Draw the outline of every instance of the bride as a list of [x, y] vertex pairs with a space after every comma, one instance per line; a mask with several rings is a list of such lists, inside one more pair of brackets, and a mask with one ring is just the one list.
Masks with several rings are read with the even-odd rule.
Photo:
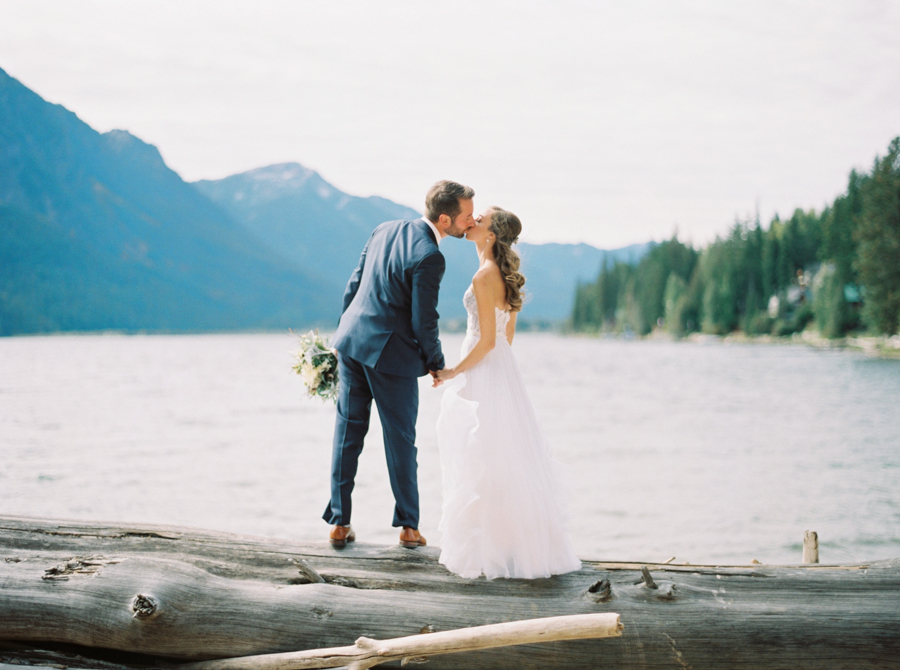
[[443, 397], [437, 429], [443, 477], [442, 549], [439, 561], [452, 572], [467, 578], [537, 578], [574, 571], [581, 567], [564, 527], [565, 520], [561, 492], [550, 450], [523, 384], [511, 347], [525, 279], [518, 271], [520, 259], [512, 248], [522, 228], [518, 217], [495, 206], [476, 218], [476, 225], [465, 234], [476, 246], [481, 264], [463, 298], [469, 319], [460, 364], [436, 373], [435, 385], [450, 380]]

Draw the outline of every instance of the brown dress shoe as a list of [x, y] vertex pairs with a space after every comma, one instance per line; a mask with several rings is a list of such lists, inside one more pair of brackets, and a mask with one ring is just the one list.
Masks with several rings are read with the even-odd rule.
[[330, 533], [330, 542], [333, 547], [344, 547], [347, 543], [355, 541], [355, 533], [350, 526], [334, 525]]
[[413, 548], [426, 545], [427, 543], [425, 538], [420, 534], [418, 530], [403, 526], [401, 531], [399, 544], [404, 547]]

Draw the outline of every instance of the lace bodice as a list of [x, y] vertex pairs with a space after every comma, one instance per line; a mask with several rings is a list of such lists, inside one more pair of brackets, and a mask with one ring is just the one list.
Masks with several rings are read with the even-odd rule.
[[[463, 300], [467, 313], [467, 335], [472, 335], [478, 337], [481, 333], [478, 314], [477, 301], [475, 297], [471, 285], [465, 292]], [[495, 307], [495, 326], [498, 337], [505, 337], [506, 327], [510, 318], [509, 312]]]

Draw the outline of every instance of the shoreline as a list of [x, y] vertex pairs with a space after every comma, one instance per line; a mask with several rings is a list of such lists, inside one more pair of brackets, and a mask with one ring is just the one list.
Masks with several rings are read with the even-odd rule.
[[823, 337], [813, 330], [807, 330], [788, 336], [779, 337], [770, 335], [749, 335], [739, 332], [720, 337], [724, 343], [759, 344], [777, 344], [800, 345], [822, 350], [842, 350], [856, 352], [879, 358], [900, 360], [900, 335], [889, 336], [850, 336], [842, 338], [831, 339]]
[[[694, 333], [679, 337], [657, 328], [645, 336], [606, 332], [588, 332], [574, 331], [559, 327], [526, 327], [518, 334], [555, 334], [565, 337], [581, 337], [599, 339], [611, 339], [627, 341], [652, 341], [685, 342], [696, 344], [751, 344], [800, 345], [823, 350], [840, 350], [861, 353], [877, 358], [900, 360], [900, 334], [892, 336], [850, 336], [833, 339], [825, 338], [812, 329], [786, 336], [752, 335], [737, 331], [724, 335], [704, 333]], [[252, 330], [174, 331], [137, 331], [115, 330], [80, 331], [59, 331], [17, 334], [0, 336], [0, 340], [6, 339], [45, 338], [73, 336], [78, 337], [126, 337], [232, 335], [259, 335], [286, 334], [282, 329], [258, 329]], [[464, 334], [465, 330], [451, 327], [442, 331], [442, 335], [455, 335]]]
[[680, 337], [659, 329], [655, 329], [650, 333], [643, 336], [618, 333], [591, 333], [572, 331], [557, 331], [560, 335], [604, 339], [612, 339], [628, 341], [650, 341], [683, 342], [695, 344], [712, 344], [797, 345], [823, 350], [837, 350], [861, 353], [878, 358], [900, 360], [900, 335], [889, 336], [851, 336], [833, 339], [825, 338], [812, 329], [786, 336], [760, 335], [751, 335], [738, 331], [723, 335], [704, 333], [693, 333]]

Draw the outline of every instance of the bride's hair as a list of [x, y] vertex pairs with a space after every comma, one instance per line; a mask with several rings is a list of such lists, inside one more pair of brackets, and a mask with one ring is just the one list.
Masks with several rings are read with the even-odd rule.
[[512, 312], [517, 312], [521, 310], [523, 301], [522, 287], [525, 282], [525, 276], [518, 271], [520, 266], [520, 256], [510, 247], [517, 242], [522, 229], [521, 223], [518, 217], [514, 214], [498, 207], [491, 207], [491, 222], [489, 229], [495, 236], [493, 251], [494, 258], [501, 272], [506, 288], [506, 298]]

